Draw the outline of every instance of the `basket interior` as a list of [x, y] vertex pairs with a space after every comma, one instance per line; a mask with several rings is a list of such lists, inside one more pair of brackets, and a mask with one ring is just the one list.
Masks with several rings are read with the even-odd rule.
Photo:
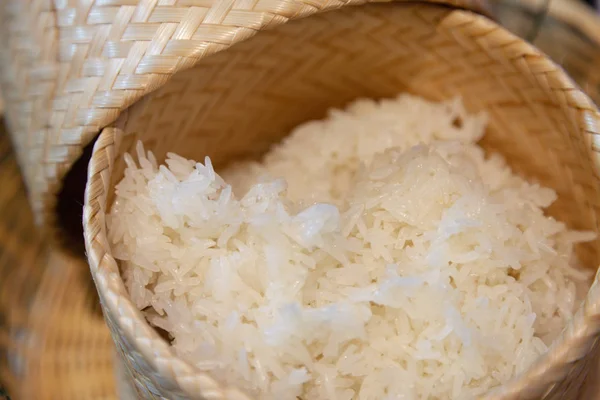
[[[592, 151], [584, 126], [585, 112], [570, 106], [564, 87], [569, 85], [547, 60], [517, 39], [481, 17], [439, 6], [408, 4], [372, 4], [329, 12], [294, 21], [261, 33], [220, 53], [204, 57], [194, 68], [178, 73], [162, 87], [131, 107], [116, 123], [126, 134], [116, 156], [112, 179], [114, 184], [122, 178], [124, 165], [122, 153], [132, 150], [137, 138], [161, 160], [171, 151], [200, 161], [208, 154], [219, 169], [232, 160], [259, 157], [297, 125], [305, 121], [323, 117], [330, 107], [341, 107], [359, 97], [385, 98], [407, 91], [436, 101], [461, 95], [469, 111], [487, 110], [490, 118], [488, 132], [483, 144], [486, 150], [502, 153], [516, 171], [557, 191], [560, 199], [550, 208], [550, 213], [568, 223], [571, 228], [598, 231], [599, 192]], [[598, 241], [578, 249], [582, 261], [589, 268], [597, 268], [600, 250]]]

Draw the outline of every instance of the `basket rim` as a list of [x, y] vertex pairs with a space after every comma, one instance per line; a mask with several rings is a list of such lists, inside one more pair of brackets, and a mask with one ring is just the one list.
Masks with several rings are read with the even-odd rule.
[[[113, 188], [109, 187], [114, 157], [124, 133], [119, 127], [110, 127], [103, 130], [94, 146], [92, 157], [89, 164], [83, 215], [84, 235], [89, 265], [103, 305], [103, 311], [113, 317], [125, 337], [118, 337], [119, 341], [126, 340], [144, 357], [144, 361], [159, 372], [163, 381], [167, 379], [170, 385], [175, 385], [192, 398], [200, 397], [210, 400], [225, 399], [248, 400], [249, 397], [236, 388], [228, 387], [217, 381], [209, 373], [203, 372], [177, 356], [173, 348], [158, 335], [131, 301], [123, 280], [120, 275], [117, 262], [111, 254], [106, 233], [105, 213], [111, 205], [106, 204], [107, 195]], [[561, 334], [554, 345], [527, 370], [504, 385], [491, 390], [484, 398], [491, 399], [518, 400], [527, 392], [527, 398], [534, 396], [540, 397], [550, 391], [552, 387], [567, 375], [569, 365], [584, 357], [600, 333], [600, 275], [599, 271], [578, 311]], [[596, 176], [600, 176], [600, 125], [600, 112], [586, 94], [582, 92], [564, 70], [539, 50], [494, 22], [480, 15], [459, 9], [450, 9], [444, 17], [457, 16], [463, 22], [476, 23], [479, 30], [484, 27], [494, 31], [494, 42], [509, 42], [513, 44], [509, 50], [502, 48], [505, 58], [513, 60], [517, 51], [523, 59], [518, 70], [531, 69], [549, 71], [556, 75], [560, 87], [552, 87], [577, 114], [578, 126], [588, 145], [588, 150], [595, 152], [593, 160]], [[420, 3], [414, 7], [440, 7], [439, 5]], [[569, 351], [577, 349], [575, 356]]]

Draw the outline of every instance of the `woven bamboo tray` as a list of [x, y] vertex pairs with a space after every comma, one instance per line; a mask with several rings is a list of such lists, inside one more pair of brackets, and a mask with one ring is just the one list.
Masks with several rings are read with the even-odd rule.
[[594, 100], [596, 104], [600, 104], [600, 53], [600, 18], [594, 9], [577, 0], [550, 0], [547, 8], [544, 7], [545, 0], [505, 0], [492, 2], [492, 12], [501, 24], [520, 36], [529, 38], [532, 43], [565, 68], [569, 74], [588, 95]]
[[[0, 180], [6, 186], [0, 193], [0, 209], [9, 211], [0, 216], [0, 269], [0, 385], [5, 384], [14, 400], [29, 399], [115, 399], [115, 386], [111, 353], [112, 342], [92, 307], [81, 305], [94, 303], [95, 291], [86, 276], [75, 271], [88, 269], [80, 261], [70, 255], [61, 254], [52, 258], [44, 251], [36, 250], [41, 240], [34, 225], [31, 213], [23, 209], [26, 197], [14, 156], [10, 151], [5, 136], [0, 133]], [[575, 8], [568, 18], [555, 11], [544, 22], [541, 33], [553, 39], [542, 42], [535, 40], [536, 45], [555, 57], [590, 95], [599, 101], [594, 64], [600, 58], [599, 39], [588, 30], [583, 32], [578, 21], [597, 19], [585, 8]], [[501, 21], [519, 21], [510, 27], [518, 33], [528, 32], [534, 13], [525, 6], [511, 2], [504, 2], [503, 14], [499, 15]], [[31, 276], [36, 284], [21, 292], [12, 289], [23, 287], [25, 276]], [[67, 323], [61, 324], [52, 320], [60, 312], [71, 315]], [[19, 274], [13, 271], [17, 264], [24, 272]], [[68, 291], [76, 295], [57, 295]], [[37, 345], [33, 350], [29, 348], [32, 342]], [[86, 329], [86, 325], [92, 325], [95, 329]], [[50, 262], [51, 258], [62, 262]], [[596, 391], [591, 386], [590, 394]], [[23, 233], [14, 235], [15, 230]]]
[[84, 260], [72, 254], [49, 249], [35, 227], [17, 164], [3, 127], [0, 133], [0, 181], [2, 185], [0, 192], [0, 288], [0, 382], [6, 386], [14, 400], [75, 399], [115, 399], [112, 341], [101, 316], [96, 293]]

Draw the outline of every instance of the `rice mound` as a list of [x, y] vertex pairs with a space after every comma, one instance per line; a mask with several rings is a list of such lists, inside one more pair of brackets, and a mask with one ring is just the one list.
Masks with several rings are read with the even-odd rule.
[[121, 263], [123, 276], [133, 301], [152, 324], [169, 332], [175, 352], [200, 369], [261, 399], [436, 399], [476, 397], [516, 376], [544, 352], [572, 315], [591, 275], [576, 269], [573, 244], [595, 238], [592, 233], [569, 231], [563, 223], [544, 215], [544, 209], [557, 199], [555, 192], [514, 175], [499, 155], [486, 155], [476, 143], [484, 134], [485, 115], [468, 115], [459, 100], [435, 104], [413, 96], [403, 95], [387, 101], [358, 100], [344, 111], [331, 111], [327, 119], [303, 124], [259, 163], [233, 165], [220, 178], [206, 157], [204, 165], [169, 153], [164, 166], [137, 144], [138, 164], [126, 154], [127, 168], [107, 221], [113, 254]]

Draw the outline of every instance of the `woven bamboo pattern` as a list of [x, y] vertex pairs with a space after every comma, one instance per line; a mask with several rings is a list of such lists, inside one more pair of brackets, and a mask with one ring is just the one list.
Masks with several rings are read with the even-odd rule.
[[9, 139], [2, 127], [0, 131], [0, 181], [2, 185], [0, 192], [0, 289], [0, 380], [14, 400], [117, 400], [113, 370], [113, 343], [102, 319], [87, 265], [81, 257], [49, 249], [34, 223], [32, 213], [27, 206], [27, 198], [15, 157], [9, 145]]
[[[225, 387], [176, 357], [167, 343], [151, 328], [129, 300], [106, 237], [105, 213], [110, 205], [115, 183], [122, 177], [123, 166], [122, 156], [138, 138], [161, 159], [170, 150], [195, 159], [209, 154], [218, 167], [233, 159], [258, 156], [299, 122], [322, 117], [327, 107], [338, 107], [359, 96], [386, 97], [404, 90], [439, 101], [460, 93], [471, 110], [487, 109], [491, 120], [484, 147], [505, 154], [514, 169], [556, 190], [560, 199], [551, 211], [575, 228], [599, 231], [600, 192], [598, 169], [600, 161], [596, 145], [600, 131], [600, 117], [594, 105], [561, 70], [538, 51], [485, 18], [472, 13], [430, 5], [381, 4], [352, 7], [295, 21], [259, 34], [220, 53], [199, 60], [192, 69], [175, 74], [165, 85], [123, 113], [112, 127], [104, 130], [95, 144], [89, 168], [84, 211], [84, 230], [89, 263], [101, 298], [106, 319], [129, 376], [141, 398], [163, 398], [246, 399], [236, 388]], [[586, 300], [557, 345], [522, 376], [489, 394], [488, 399], [577, 398], [600, 330], [600, 289], [595, 281]], [[579, 249], [579, 255], [588, 267], [596, 269], [600, 258], [600, 242]]]
[[[56, 228], [55, 207], [64, 176], [82, 153], [83, 148], [106, 126], [118, 118], [122, 111], [146, 94], [160, 87], [176, 72], [191, 67], [200, 59], [254, 35], [257, 31], [324, 10], [337, 8], [347, 4], [361, 4], [366, 0], [252, 0], [122, 0], [100, 1], [5, 0], [0, 3], [0, 83], [7, 99], [7, 117], [37, 223]], [[482, 9], [483, 0], [430, 0], [462, 7]]]

